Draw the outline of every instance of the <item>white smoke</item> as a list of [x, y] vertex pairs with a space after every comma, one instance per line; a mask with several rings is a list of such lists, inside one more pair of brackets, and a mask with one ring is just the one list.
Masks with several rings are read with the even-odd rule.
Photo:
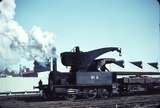
[[32, 62], [36, 59], [37, 60], [44, 60], [44, 59], [52, 56], [55, 54], [54, 39], [55, 35], [54, 34], [50, 32], [44, 31], [39, 27], [37, 26], [33, 26], [30, 31], [27, 31], [20, 25], [14, 20], [16, 4], [15, 5], [15, 0], [2, 0], [0, 3], [0, 70], [4, 69], [5, 68], [11, 68], [16, 66], [18, 70], [19, 66], [19, 65], [28, 64]]
[[15, 0], [1, 0], [0, 5], [0, 10], [1, 16], [0, 17], [4, 19], [9, 20], [13, 19], [15, 15], [15, 9], [16, 7]]

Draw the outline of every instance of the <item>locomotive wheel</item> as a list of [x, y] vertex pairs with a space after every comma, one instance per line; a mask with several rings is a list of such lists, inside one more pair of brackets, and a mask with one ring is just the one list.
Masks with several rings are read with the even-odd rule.
[[105, 99], [109, 97], [109, 95], [110, 95], [108, 90], [106, 89], [101, 89], [100, 97], [102, 98], [106, 98]]
[[88, 91], [87, 98], [90, 99], [95, 99], [97, 95], [97, 89], [89, 89]]
[[50, 99], [49, 98], [48, 93], [44, 90], [42, 90], [42, 96], [44, 100]]
[[70, 101], [74, 101], [77, 97], [77, 95], [75, 94], [67, 94], [65, 97], [66, 99]]

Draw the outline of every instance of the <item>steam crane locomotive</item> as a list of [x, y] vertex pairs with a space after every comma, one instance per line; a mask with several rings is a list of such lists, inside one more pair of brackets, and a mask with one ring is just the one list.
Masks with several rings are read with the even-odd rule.
[[[123, 63], [125, 62], [121, 61], [118, 61], [113, 58], [106, 58], [96, 59], [96, 58], [105, 53], [113, 51], [117, 51], [121, 57], [121, 48], [115, 47], [110, 47], [98, 49], [86, 52], [82, 52], [79, 47], [75, 47], [72, 52], [64, 52], [60, 54], [61, 58], [61, 61], [64, 66], [70, 66], [70, 71], [68, 72], [61, 72], [57, 71], [57, 69], [56, 60], [53, 61], [53, 69], [49, 74], [48, 84], [43, 86], [42, 81], [39, 82], [39, 86], [37, 88], [41, 91], [44, 98], [53, 98], [59, 96], [63, 96], [68, 99], [71, 100], [75, 99], [80, 96], [89, 99], [93, 99], [97, 97], [105, 98], [110, 96], [115, 93], [120, 94], [128, 93], [133, 91], [136, 89], [138, 92], [139, 88], [144, 88], [144, 90], [153, 90], [154, 86], [154, 85], [159, 86], [160, 86], [160, 79], [155, 79], [141, 76], [139, 73], [143, 74], [147, 74], [146, 73], [136, 72], [132, 73], [126, 72], [111, 72], [104, 66], [107, 64], [113, 63], [118, 65], [122, 67], [124, 67]], [[136, 75], [136, 77], [128, 78], [117, 78], [117, 75], [132, 75]], [[154, 73], [148, 71], [147, 75], [152, 74]]]

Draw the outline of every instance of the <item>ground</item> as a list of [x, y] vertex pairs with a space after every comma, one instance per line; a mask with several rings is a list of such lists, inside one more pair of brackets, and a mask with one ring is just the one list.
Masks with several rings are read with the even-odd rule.
[[160, 108], [160, 94], [155, 94], [153, 95], [143, 95], [129, 96], [117, 97], [113, 97], [106, 99], [85, 100], [83, 98], [83, 100], [81, 99], [73, 101], [61, 100], [55, 100], [45, 101], [38, 97], [29, 96], [25, 97], [0, 97], [0, 108]]

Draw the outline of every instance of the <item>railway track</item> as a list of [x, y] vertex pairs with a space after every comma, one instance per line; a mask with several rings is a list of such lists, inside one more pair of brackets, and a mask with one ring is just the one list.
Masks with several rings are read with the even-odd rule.
[[5, 98], [0, 97], [0, 108], [160, 108], [160, 94], [156, 94], [152, 95], [142, 95], [132, 96], [114, 97], [106, 99], [85, 100], [80, 99], [75, 101], [58, 100], [48, 101], [44, 101], [39, 97], [31, 97], [33, 96], [27, 97], [7, 97], [9, 98], [5, 97]]

